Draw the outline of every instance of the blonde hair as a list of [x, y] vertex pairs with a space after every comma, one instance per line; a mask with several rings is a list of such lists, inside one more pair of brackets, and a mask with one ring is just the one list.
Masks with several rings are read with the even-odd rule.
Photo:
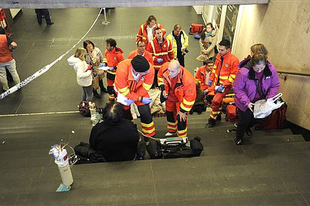
[[75, 50], [75, 54], [74, 57], [78, 58], [83, 61], [85, 61], [86, 49], [85, 49], [81, 47], [79, 48], [77, 48], [76, 52]]

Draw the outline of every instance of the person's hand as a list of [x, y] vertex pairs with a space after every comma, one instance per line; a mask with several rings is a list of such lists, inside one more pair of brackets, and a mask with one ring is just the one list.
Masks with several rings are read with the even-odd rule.
[[90, 71], [88, 70], [92, 71], [92, 66], [90, 64], [86, 70], [86, 71]]
[[226, 88], [222, 85], [218, 86], [218, 88], [216, 90], [221, 93], [223, 93], [225, 89]]
[[184, 113], [180, 111], [176, 114], [179, 115], [180, 119], [181, 122], [185, 122], [187, 118], [187, 117], [186, 113]]
[[202, 92], [204, 93], [202, 94], [207, 95], [208, 91], [209, 93], [208, 89], [207, 89]]
[[130, 99], [125, 99], [127, 100], [124, 100], [126, 104], [126, 106], [128, 106], [132, 104], [133, 102], [134, 104], [134, 100]]
[[142, 97], [141, 100], [142, 103], [146, 104], [150, 104], [152, 102], [152, 98], [146, 97]]
[[108, 67], [108, 70], [112, 71], [116, 68], [113, 67]]
[[250, 102], [247, 106], [250, 110], [251, 111], [253, 112], [254, 107], [254, 103]]
[[168, 95], [165, 90], [162, 92], [164, 98], [167, 98], [168, 96]]
[[211, 80], [208, 81], [208, 86], [210, 87], [213, 81]]
[[101, 63], [100, 62], [99, 67], [104, 67], [108, 65], [104, 62], [105, 63]]
[[163, 58], [157, 58], [156, 62], [157, 60], [157, 63], [162, 63], [163, 62]]

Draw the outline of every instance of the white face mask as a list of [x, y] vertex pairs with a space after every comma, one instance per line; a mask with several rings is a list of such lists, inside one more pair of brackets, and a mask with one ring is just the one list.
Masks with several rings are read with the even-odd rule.
[[132, 74], [136, 82], [139, 80], [140, 74], [141, 73], [136, 73], [135, 75], [135, 73], [132, 69]]

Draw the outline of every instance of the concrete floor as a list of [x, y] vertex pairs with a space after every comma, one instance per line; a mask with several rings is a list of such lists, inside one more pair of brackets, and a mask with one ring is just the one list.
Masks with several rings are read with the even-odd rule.
[[[66, 114], [44, 114], [30, 115], [28, 113], [77, 111], [76, 105], [80, 102], [80, 88], [77, 84], [75, 73], [66, 61], [66, 57], [45, 74], [22, 89], [0, 101], [0, 205], [310, 205], [310, 161], [310, 145], [299, 135], [293, 135], [288, 129], [277, 131], [255, 131], [252, 138], [247, 138], [244, 146], [236, 146], [233, 141], [234, 133], [226, 133], [227, 129], [232, 127], [232, 123], [228, 123], [223, 120], [214, 129], [204, 129], [209, 114], [195, 115], [189, 116], [189, 137], [201, 136], [205, 149], [201, 157], [193, 158], [153, 160], [77, 165], [73, 166], [74, 183], [72, 191], [60, 194], [55, 192], [61, 181], [57, 167], [48, 153], [50, 146], [62, 140], [74, 146], [81, 141], [87, 142], [91, 128], [90, 120], [74, 112]], [[98, 13], [99, 9], [60, 9], [50, 11], [55, 24], [51, 26], [37, 25], [34, 10], [25, 10], [12, 26], [14, 39], [19, 45], [14, 54], [21, 79], [24, 79], [52, 61], [65, 52], [85, 33]], [[135, 48], [135, 36], [139, 26], [150, 14], [154, 14], [169, 32], [175, 23], [181, 23], [186, 32], [192, 22], [203, 22], [191, 7], [169, 7], [165, 8], [119, 8], [108, 11], [109, 26], [102, 26], [103, 15], [87, 37], [103, 50], [105, 38], [114, 37], [117, 41], [119, 46], [125, 50], [125, 56]], [[198, 53], [198, 42], [190, 36], [190, 52], [186, 57], [187, 68], [191, 71], [201, 64], [195, 60]], [[165, 118], [155, 118], [155, 124], [159, 137], [165, 133]], [[104, 106], [107, 95], [103, 95], [101, 99], [96, 101], [97, 105]], [[28, 114], [21, 116], [3, 116], [6, 114]]]

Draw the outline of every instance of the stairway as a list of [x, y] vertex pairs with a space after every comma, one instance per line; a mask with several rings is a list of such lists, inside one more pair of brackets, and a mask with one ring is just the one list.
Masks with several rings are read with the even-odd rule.
[[[4, 122], [1, 118], [0, 133], [0, 172], [0, 205], [66, 205], [70, 204], [83, 205], [93, 204], [98, 205], [243, 205], [310, 205], [310, 142], [305, 142], [302, 136], [292, 134], [289, 129], [266, 131], [253, 131], [253, 137], [246, 137], [245, 145], [239, 146], [234, 145], [234, 133], [227, 133], [226, 129], [233, 128], [233, 124], [223, 120], [217, 123], [216, 127], [208, 129], [204, 128], [207, 121], [208, 115], [204, 113], [200, 115], [189, 115], [189, 138], [200, 136], [205, 149], [200, 157], [189, 158], [150, 160], [93, 164], [74, 165], [72, 169], [75, 183], [71, 192], [59, 194], [54, 192], [61, 182], [57, 167], [48, 153], [50, 146], [60, 140], [69, 141], [72, 147], [82, 141], [87, 142], [91, 128], [90, 120], [77, 114], [35, 116], [7, 117]], [[155, 124], [158, 136], [163, 136], [166, 131], [166, 117], [155, 118]]]

